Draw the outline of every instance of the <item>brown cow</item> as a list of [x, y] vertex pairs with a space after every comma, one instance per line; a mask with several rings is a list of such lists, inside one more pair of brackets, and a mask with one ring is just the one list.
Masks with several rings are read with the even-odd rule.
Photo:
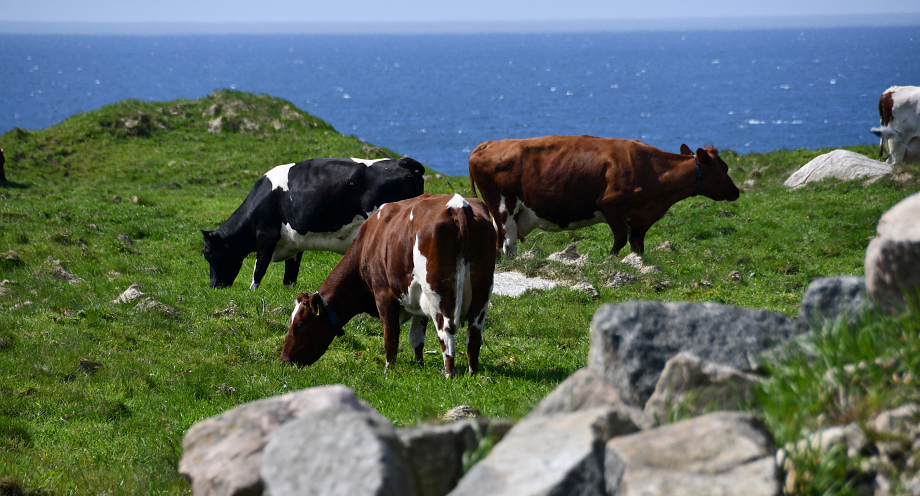
[[548, 136], [528, 139], [508, 139], [481, 143], [471, 153], [469, 163], [471, 185], [475, 197], [477, 185], [492, 216], [502, 252], [511, 257], [516, 256], [518, 239], [523, 240], [528, 233], [537, 228], [549, 231], [571, 230], [606, 221], [613, 233], [614, 243], [610, 254], [617, 254], [626, 244], [628, 238], [633, 252], [644, 253], [644, 237], [649, 228], [662, 217], [673, 204], [685, 198], [701, 194], [714, 200], [737, 200], [740, 192], [728, 175], [728, 169], [715, 148], [698, 149], [695, 155], [686, 145], [681, 145], [681, 155], [664, 152], [639, 141], [585, 136]]
[[312, 364], [322, 356], [336, 335], [342, 335], [342, 326], [360, 312], [379, 317], [382, 321], [387, 371], [395, 360], [401, 323], [411, 317], [409, 340], [418, 363], [422, 364], [425, 329], [430, 318], [434, 320], [448, 378], [452, 376], [456, 353], [455, 334], [462, 323], [468, 323], [467, 352], [470, 373], [477, 372], [482, 333], [493, 281], [496, 235], [483, 202], [477, 199], [465, 199], [458, 195], [424, 195], [416, 198], [385, 204], [362, 224], [349, 249], [315, 294], [298, 294], [280, 359], [302, 365]]

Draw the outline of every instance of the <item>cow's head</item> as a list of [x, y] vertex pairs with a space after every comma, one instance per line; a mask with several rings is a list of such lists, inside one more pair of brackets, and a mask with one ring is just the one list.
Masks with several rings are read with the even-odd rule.
[[[710, 145], [697, 149], [696, 156], [702, 175], [702, 179], [699, 193], [711, 199], [718, 201], [735, 201], [741, 193], [728, 174], [728, 165], [718, 156], [718, 150]], [[681, 150], [685, 155], [685, 149], [690, 150], [683, 144]]]
[[204, 241], [204, 256], [210, 266], [210, 286], [214, 288], [230, 287], [241, 269], [245, 256], [240, 256], [238, 252], [226, 243], [227, 242], [213, 231], [208, 231], [202, 230]]
[[279, 361], [291, 362], [299, 366], [310, 365], [317, 361], [326, 351], [336, 335], [342, 335], [342, 325], [337, 316], [318, 293], [301, 293], [296, 297], [294, 310], [292, 313], [288, 332], [285, 339]]
[[424, 179], [425, 167], [420, 163], [410, 158], [406, 157], [398, 160], [397, 167], [394, 171], [393, 179], [395, 179], [393, 186], [396, 189], [394, 198], [387, 201], [397, 201], [402, 199], [415, 197], [424, 193]]

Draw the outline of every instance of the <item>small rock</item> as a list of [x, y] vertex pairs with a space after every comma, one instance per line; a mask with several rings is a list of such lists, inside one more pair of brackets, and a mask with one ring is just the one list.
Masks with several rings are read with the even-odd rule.
[[31, 301], [25, 301], [10, 307], [10, 311], [15, 311], [33, 304]]
[[551, 254], [547, 258], [547, 260], [560, 262], [567, 265], [572, 265], [581, 266], [588, 262], [588, 254], [580, 255], [577, 251], [577, 245], [573, 243], [567, 246], [565, 250]]
[[621, 263], [634, 268], [640, 269], [645, 265], [640, 255], [634, 252], [632, 252], [622, 259]]
[[742, 273], [736, 270], [730, 272], [727, 277], [728, 280], [736, 282], [743, 282], [743, 278]]
[[625, 272], [615, 271], [607, 278], [606, 286], [614, 288], [622, 287], [632, 283], [636, 281], [636, 277], [631, 274]]
[[52, 263], [52, 275], [56, 278], [67, 282], [71, 284], [79, 284], [83, 282], [83, 279], [74, 276], [65, 269], [62, 264], [61, 260], [53, 260]]
[[650, 274], [660, 273], [661, 271], [659, 267], [654, 265], [643, 265], [639, 270], [641, 274], [645, 275]]
[[466, 405], [460, 405], [450, 409], [441, 416], [442, 419], [447, 422], [452, 422], [463, 419], [481, 417], [481, 414], [479, 410], [473, 407]]
[[157, 310], [167, 316], [175, 318], [177, 312], [173, 308], [158, 301], [151, 297], [147, 297], [142, 300], [135, 306], [135, 310], [140, 311], [144, 311]]
[[24, 264], [19, 254], [15, 250], [11, 250], [1, 254], [3, 265], [9, 267], [20, 266]]
[[571, 289], [585, 294], [595, 300], [599, 299], [600, 297], [598, 290], [594, 286], [587, 282], [581, 282], [574, 285]]
[[654, 251], [659, 251], [674, 252], [675, 250], [671, 241], [667, 240], [663, 242], [660, 245], [654, 249]]
[[139, 288], [136, 283], [130, 286], [120, 295], [115, 299], [111, 302], [117, 304], [126, 303], [132, 301], [140, 297], [146, 295]]

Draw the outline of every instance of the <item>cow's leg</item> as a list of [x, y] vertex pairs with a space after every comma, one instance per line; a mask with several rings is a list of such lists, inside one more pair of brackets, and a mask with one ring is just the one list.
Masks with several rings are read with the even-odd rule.
[[617, 255], [627, 243], [629, 235], [629, 227], [627, 223], [625, 215], [619, 214], [614, 214], [612, 215], [605, 215], [608, 224], [611, 229], [614, 239], [613, 246], [609, 255]]
[[283, 282], [284, 286], [291, 286], [295, 285], [298, 276], [303, 252], [298, 252], [294, 257], [285, 261], [285, 268]]
[[905, 161], [915, 161], [920, 160], [920, 137], [915, 136], [910, 139], [906, 147], [904, 158]]
[[499, 206], [499, 218], [504, 236], [499, 235], [498, 240], [503, 242], [502, 249], [502, 253], [509, 258], [513, 258], [517, 256], [518, 226], [516, 216], [517, 198], [507, 198], [503, 196]]
[[486, 304], [475, 318], [470, 323], [468, 327], [467, 340], [467, 349], [468, 365], [470, 374], [475, 374], [479, 372], [479, 356], [482, 343], [482, 334], [488, 305]]
[[410, 323], [409, 334], [409, 340], [415, 354], [415, 360], [419, 366], [423, 366], [423, 359], [425, 336], [426, 327], [429, 319], [423, 316], [413, 316]]
[[274, 250], [276, 245], [280, 239], [280, 231], [272, 236], [262, 234], [261, 239], [257, 239], [256, 260], [253, 272], [252, 282], [250, 288], [255, 289], [259, 287], [260, 283], [264, 276], [271, 261]]
[[629, 243], [632, 251], [640, 255], [644, 253], [644, 240], [649, 227], [632, 225], [629, 229]]
[[396, 357], [398, 350], [400, 329], [399, 314], [400, 307], [398, 302], [387, 292], [378, 292], [375, 296], [376, 304], [380, 320], [383, 328], [383, 332], [385, 355], [385, 371], [388, 371], [395, 362]]
[[454, 365], [456, 354], [456, 341], [455, 337], [456, 329], [456, 324], [450, 322], [450, 319], [440, 312], [436, 319], [436, 325], [438, 337], [442, 352], [445, 368], [445, 376], [450, 379], [454, 373]]

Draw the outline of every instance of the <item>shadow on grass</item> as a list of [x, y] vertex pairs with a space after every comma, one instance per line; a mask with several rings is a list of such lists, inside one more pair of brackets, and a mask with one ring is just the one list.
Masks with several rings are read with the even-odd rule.
[[8, 180], [0, 180], [0, 189], [7, 189], [5, 188], [14, 189], [27, 189], [32, 187], [26, 183], [20, 183]]

